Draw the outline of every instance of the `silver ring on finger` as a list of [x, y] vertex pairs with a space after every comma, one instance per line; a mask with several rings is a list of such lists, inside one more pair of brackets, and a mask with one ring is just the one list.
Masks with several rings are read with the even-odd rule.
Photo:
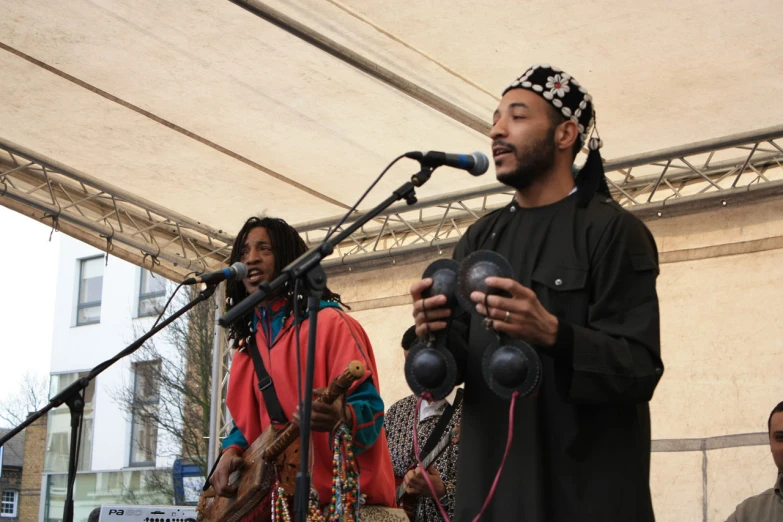
[[504, 321], [504, 322], [508, 323], [510, 318], [510, 311], [507, 310], [505, 314]]

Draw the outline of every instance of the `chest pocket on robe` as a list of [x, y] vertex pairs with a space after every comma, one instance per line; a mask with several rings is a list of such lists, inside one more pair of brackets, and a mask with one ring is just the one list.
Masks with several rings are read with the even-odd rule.
[[588, 270], [573, 266], [565, 266], [549, 265], [537, 267], [532, 273], [533, 289], [541, 302], [550, 313], [573, 321], [586, 317], [589, 294], [587, 286], [588, 276]]

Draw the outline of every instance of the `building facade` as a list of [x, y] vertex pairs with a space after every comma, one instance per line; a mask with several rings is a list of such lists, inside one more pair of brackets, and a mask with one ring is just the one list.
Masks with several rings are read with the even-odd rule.
[[[4, 522], [14, 522], [20, 520], [20, 505], [25, 442], [25, 435], [23, 431], [7, 442], [0, 450], [0, 519]], [[0, 437], [6, 435], [9, 430], [0, 430]]]
[[[159, 386], [151, 371], [160, 360], [145, 360], [146, 351], [144, 347], [135, 354], [122, 359], [101, 373], [86, 389], [77, 478], [74, 490], [75, 520], [85, 520], [94, 508], [104, 504], [171, 504], [165, 485], [170, 483], [170, 469], [179, 452], [177, 441], [159, 431], [154, 421], [135, 412], [154, 407], [160, 399]], [[96, 365], [114, 356], [150, 328], [166, 298], [167, 281], [143, 269], [113, 257], [65, 235], [60, 243], [52, 348], [50, 397], [87, 374]], [[49, 522], [62, 520], [66, 488], [70, 433], [70, 412], [63, 406], [48, 414], [38, 519]], [[156, 352], [176, 356], [165, 335], [158, 335], [153, 340]]]

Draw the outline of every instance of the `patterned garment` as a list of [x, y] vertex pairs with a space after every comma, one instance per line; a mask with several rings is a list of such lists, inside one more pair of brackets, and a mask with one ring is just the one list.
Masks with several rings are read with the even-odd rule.
[[[395, 478], [401, 480], [415, 463], [413, 451], [413, 423], [417, 399], [413, 394], [393, 404], [386, 413], [384, 426], [387, 433], [388, 444], [391, 455]], [[441, 476], [446, 490], [446, 502], [444, 507], [450, 519], [452, 518], [455, 499], [458, 451], [458, 445], [450, 444], [441, 456], [436, 460], [435, 467]], [[438, 510], [436, 503], [430, 497], [420, 497], [416, 509], [416, 518], [413, 522], [441, 522], [443, 519]], [[418, 423], [418, 437], [420, 448], [424, 446], [440, 417], [436, 414]], [[462, 414], [461, 404], [457, 409], [444, 432], [444, 436], [459, 426]]]

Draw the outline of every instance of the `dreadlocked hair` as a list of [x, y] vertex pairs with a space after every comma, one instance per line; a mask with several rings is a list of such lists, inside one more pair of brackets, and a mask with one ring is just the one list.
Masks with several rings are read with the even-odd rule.
[[[251, 230], [261, 227], [265, 229], [270, 239], [274, 258], [274, 272], [270, 280], [277, 278], [285, 267], [307, 251], [307, 246], [295, 229], [282, 219], [273, 217], [255, 216], [248, 219], [244, 224], [235, 239], [229, 260], [229, 265], [239, 261], [243, 247]], [[295, 299], [299, 301], [298, 307], [302, 314], [307, 313], [307, 300], [304, 294], [306, 289], [304, 284], [300, 284], [296, 296], [294, 291], [295, 285], [293, 281], [289, 281], [276, 295], [286, 297], [286, 321], [293, 312]], [[251, 334], [254, 309], [236, 320], [229, 328], [229, 335], [235, 346], [239, 340], [248, 338]], [[241, 280], [228, 280], [226, 286], [226, 312], [249, 295]], [[336, 302], [349, 309], [341, 300], [340, 295], [333, 292], [327, 287], [323, 290], [322, 299], [327, 301]]]

